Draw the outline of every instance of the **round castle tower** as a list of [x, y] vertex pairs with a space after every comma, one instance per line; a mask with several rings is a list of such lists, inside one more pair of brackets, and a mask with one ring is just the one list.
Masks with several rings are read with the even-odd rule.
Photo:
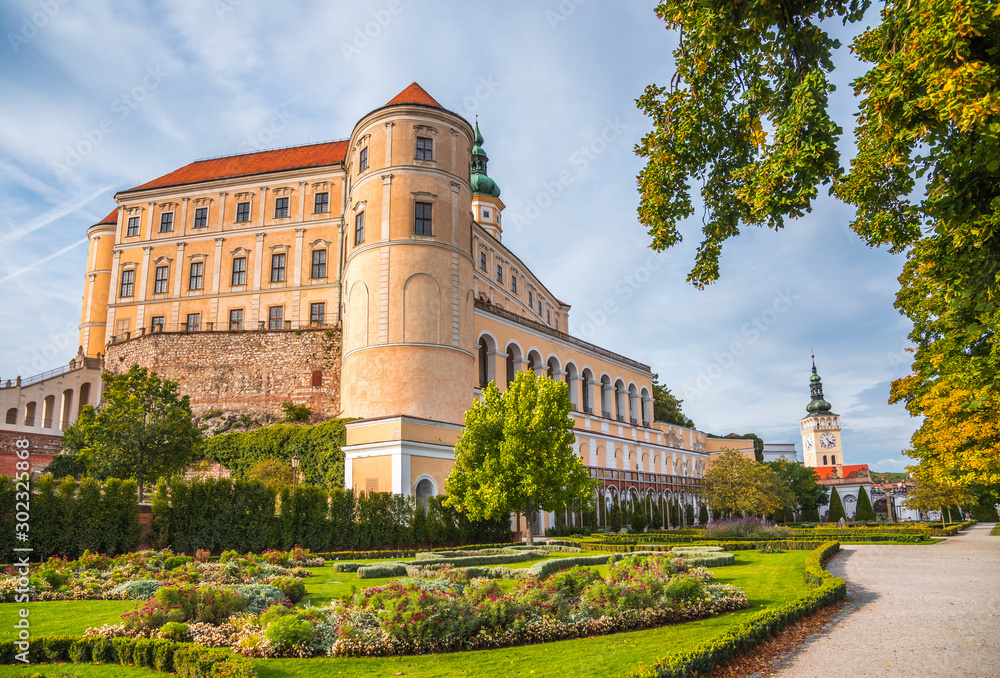
[[415, 83], [384, 106], [363, 117], [353, 130], [346, 161], [349, 187], [346, 193], [343, 292], [344, 339], [342, 377], [342, 409], [345, 416], [365, 418], [403, 415], [460, 424], [473, 396], [473, 265], [469, 232], [471, 205], [469, 159], [474, 132], [466, 120], [442, 107]]

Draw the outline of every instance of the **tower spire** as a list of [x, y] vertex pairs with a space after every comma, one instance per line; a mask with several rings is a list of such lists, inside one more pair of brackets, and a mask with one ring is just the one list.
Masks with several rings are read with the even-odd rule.
[[472, 150], [471, 168], [471, 185], [473, 194], [485, 195], [495, 198], [500, 197], [500, 189], [496, 184], [487, 174], [488, 157], [483, 147], [484, 140], [478, 125], [478, 117], [476, 115], [474, 143]]
[[818, 375], [815, 363], [815, 356], [813, 353], [812, 358], [812, 375], [810, 378], [810, 388], [811, 400], [806, 409], [810, 416], [818, 416], [832, 414], [831, 410], [832, 408], [831, 404], [824, 399], [821, 377]]

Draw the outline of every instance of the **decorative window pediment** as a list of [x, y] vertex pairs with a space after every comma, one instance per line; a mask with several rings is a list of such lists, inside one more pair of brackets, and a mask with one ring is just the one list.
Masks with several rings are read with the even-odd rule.
[[241, 192], [235, 194], [234, 198], [239, 201], [251, 200], [256, 194], [252, 192]]
[[329, 247], [332, 243], [329, 241], [321, 238], [309, 243], [309, 247], [312, 249], [320, 249]]
[[437, 195], [432, 193], [422, 191], [410, 192], [414, 200], [426, 202], [433, 202], [437, 199]]
[[354, 149], [357, 150], [369, 144], [371, 136], [370, 134], [366, 134], [359, 138], [355, 145]]
[[197, 206], [204, 206], [209, 205], [213, 202], [213, 198], [207, 197], [201, 197], [193, 200], [192, 199], [192, 203]]
[[169, 265], [174, 260], [165, 256], [159, 256], [154, 262], [155, 264], [160, 265]]
[[178, 203], [170, 201], [168, 202], [159, 203], [158, 207], [162, 210], [173, 210], [178, 207]]
[[277, 196], [284, 196], [289, 195], [294, 192], [294, 188], [289, 186], [284, 186], [271, 189], [272, 193]]
[[231, 256], [238, 257], [242, 256], [246, 256], [250, 254], [250, 250], [242, 247], [238, 247], [230, 252]]
[[286, 252], [291, 248], [285, 244], [276, 244], [269, 247], [270, 251], [273, 253], [282, 253]]
[[438, 131], [437, 128], [428, 125], [418, 124], [413, 126], [413, 129], [416, 134], [422, 136], [432, 136], [436, 135]]
[[196, 254], [189, 255], [189, 260], [192, 262], [202, 262], [207, 261], [208, 255], [200, 253]]

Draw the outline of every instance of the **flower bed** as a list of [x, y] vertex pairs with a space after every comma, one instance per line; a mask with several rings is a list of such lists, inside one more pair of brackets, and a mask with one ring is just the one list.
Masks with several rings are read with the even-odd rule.
[[[32, 601], [69, 600], [148, 600], [164, 583], [201, 584], [235, 587], [257, 584], [272, 584], [284, 590], [297, 591], [302, 579], [312, 574], [300, 565], [307, 562], [320, 567], [324, 560], [311, 557], [307, 550], [294, 550], [290, 552], [269, 552], [259, 556], [251, 554], [241, 556], [233, 552], [224, 553], [217, 562], [200, 562], [189, 556], [175, 554], [169, 550], [136, 552], [112, 558], [86, 552], [76, 562], [54, 557], [43, 563], [32, 565], [28, 580], [28, 593]], [[22, 579], [15, 568], [8, 568], [5, 575], [0, 575], [0, 602], [12, 602]]]
[[[221, 611], [239, 606], [210, 592], [157, 593], [157, 604], [147, 603], [123, 624], [87, 630], [87, 637], [127, 638], [141, 636], [188, 641], [212, 647], [231, 647], [236, 654], [251, 657], [372, 656], [490, 648], [603, 634], [698, 619], [748, 607], [746, 596], [733, 586], [713, 584], [710, 570], [689, 568], [686, 562], [669, 554], [624, 557], [609, 566], [608, 576], [602, 579], [596, 571], [576, 567], [547, 576], [524, 576], [511, 591], [504, 592], [494, 580], [472, 579], [460, 570], [445, 567], [439, 580], [400, 579], [379, 587], [373, 587], [324, 608], [293, 608], [275, 604], [260, 614], [239, 613], [221, 620]], [[544, 562], [559, 563], [573, 558], [562, 558]], [[180, 602], [175, 601], [177, 595], [189, 596]], [[155, 624], [170, 619], [156, 630]], [[216, 623], [204, 623], [210, 616]]]

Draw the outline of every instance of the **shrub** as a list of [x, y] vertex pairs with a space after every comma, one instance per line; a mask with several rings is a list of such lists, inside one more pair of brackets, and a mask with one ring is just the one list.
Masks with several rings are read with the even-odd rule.
[[168, 622], [159, 629], [158, 637], [178, 642], [186, 642], [190, 640], [190, 632], [188, 624], [177, 622]]
[[367, 579], [386, 578], [403, 576], [407, 576], [407, 569], [405, 564], [396, 562], [383, 562], [364, 566], [357, 569], [357, 575], [358, 579]]
[[237, 592], [246, 600], [245, 611], [251, 614], [259, 614], [272, 605], [279, 604], [283, 605], [289, 603], [288, 599], [282, 591], [276, 587], [260, 584], [255, 584], [238, 587]]
[[758, 549], [759, 552], [763, 554], [769, 554], [784, 553], [783, 549], [781, 549], [777, 543], [773, 542], [767, 542]]
[[357, 572], [360, 567], [362, 567], [362, 563], [352, 562], [335, 562], [332, 569], [336, 572]]
[[291, 422], [300, 422], [307, 421], [311, 415], [311, 408], [307, 406], [294, 404], [292, 401], [283, 401], [280, 406], [283, 416], [282, 421]]
[[158, 589], [153, 597], [135, 612], [124, 615], [127, 628], [146, 632], [160, 629], [165, 623], [194, 621], [217, 624], [245, 608], [246, 602], [244, 597], [231, 589], [208, 585], [195, 586], [183, 585], [179, 586], [164, 586]]
[[855, 515], [853, 520], [857, 522], [868, 521], [876, 521], [876, 516], [868, 494], [863, 486], [860, 486], [858, 495]]
[[121, 595], [130, 600], [147, 600], [153, 596], [162, 585], [162, 581], [150, 579], [139, 579], [125, 582], [112, 589], [111, 593]]
[[304, 646], [313, 638], [314, 630], [312, 625], [294, 615], [288, 615], [274, 621], [265, 629], [265, 635], [278, 650], [285, 650], [297, 646]]
[[292, 604], [298, 603], [305, 595], [306, 589], [300, 578], [289, 576], [277, 577], [270, 581], [270, 585], [280, 590]]
[[827, 516], [827, 522], [834, 523], [838, 523], [842, 519], [846, 519], [841, 499], [838, 492], [835, 487], [831, 489], [831, 494], [830, 507]]
[[794, 531], [787, 527], [775, 525], [768, 521], [757, 518], [744, 517], [736, 519], [712, 521], [703, 531], [703, 537], [707, 539], [756, 539], [760, 540], [773, 539], [786, 539], [794, 535]]

